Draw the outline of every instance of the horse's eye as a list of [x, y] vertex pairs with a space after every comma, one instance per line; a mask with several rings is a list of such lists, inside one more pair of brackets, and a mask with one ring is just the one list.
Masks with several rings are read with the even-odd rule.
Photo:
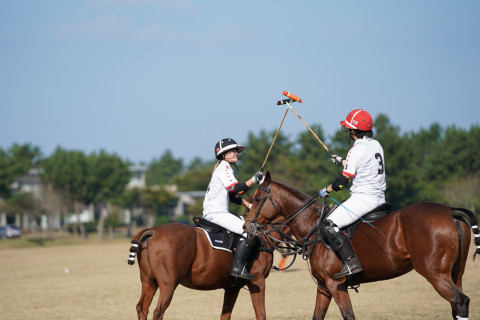
[[256, 198], [254, 199], [256, 202], [260, 202], [262, 200], [260, 198]]

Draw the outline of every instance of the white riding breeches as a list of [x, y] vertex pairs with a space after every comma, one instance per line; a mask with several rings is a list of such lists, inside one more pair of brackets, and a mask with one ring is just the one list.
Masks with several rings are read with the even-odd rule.
[[352, 194], [350, 198], [345, 201], [334, 210], [326, 219], [330, 220], [334, 223], [340, 228], [347, 226], [360, 219], [364, 215], [386, 202], [384, 196], [372, 195], [364, 195]]
[[247, 235], [243, 228], [244, 224], [244, 220], [243, 217], [236, 216], [228, 212], [219, 212], [215, 213], [211, 213], [204, 216], [204, 218], [230, 231], [239, 235]]

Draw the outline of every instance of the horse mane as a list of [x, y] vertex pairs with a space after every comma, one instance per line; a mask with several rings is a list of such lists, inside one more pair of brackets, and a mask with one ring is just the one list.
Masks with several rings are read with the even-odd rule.
[[[309, 202], [313, 201], [315, 203], [311, 203], [309, 210], [314, 209], [314, 210], [310, 212], [316, 212], [323, 205], [317, 201], [315, 195], [311, 196], [306, 194], [294, 187], [290, 186], [285, 183], [278, 181], [272, 179], [269, 171], [266, 172], [264, 185], [265, 184], [271, 183], [271, 187], [276, 189], [275, 193], [282, 195], [288, 195], [288, 197], [281, 197], [295, 207], [300, 208]], [[293, 198], [296, 203], [292, 203]]]
[[285, 190], [286, 190], [292, 193], [297, 197], [302, 199], [303, 200], [307, 199], [312, 197], [307, 195], [306, 194], [299, 190], [294, 187], [288, 185], [282, 182], [272, 180], [272, 184], [273, 184], [277, 185], [280, 189]]

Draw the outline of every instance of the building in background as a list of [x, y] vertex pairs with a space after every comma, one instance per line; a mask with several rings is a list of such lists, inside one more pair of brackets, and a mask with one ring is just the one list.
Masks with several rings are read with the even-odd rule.
[[[8, 215], [5, 213], [0, 213], [0, 225], [13, 224], [19, 226], [24, 230], [59, 230], [65, 228], [66, 225], [77, 223], [78, 219], [83, 223], [93, 222], [98, 215], [96, 206], [90, 203], [78, 217], [73, 213], [69, 213], [65, 214], [65, 208], [45, 205], [49, 209], [33, 214], [27, 214], [17, 213], [13, 215]], [[32, 169], [26, 174], [19, 177], [11, 186], [13, 195], [30, 193], [35, 201], [42, 201], [44, 206], [45, 201], [54, 201], [54, 199], [46, 200], [45, 197], [52, 197], [52, 189], [41, 180], [42, 169]], [[178, 198], [177, 202], [168, 208], [168, 216], [172, 218], [179, 217], [186, 215], [188, 207], [196, 204], [204, 198], [206, 191], [196, 191], [178, 192], [176, 186], [166, 186], [167, 190], [176, 194]], [[137, 188], [141, 190], [146, 188], [146, 175], [147, 167], [144, 165], [134, 165], [129, 167], [129, 171], [131, 175], [130, 179], [125, 188], [130, 189]], [[136, 221], [144, 221], [144, 219], [137, 219], [144, 214], [142, 208], [124, 208], [121, 220], [122, 224], [136, 226]]]
[[129, 167], [129, 170], [131, 174], [130, 180], [125, 188], [129, 189], [136, 188], [142, 189], [146, 187], [146, 175], [147, 167], [144, 165], [135, 165]]

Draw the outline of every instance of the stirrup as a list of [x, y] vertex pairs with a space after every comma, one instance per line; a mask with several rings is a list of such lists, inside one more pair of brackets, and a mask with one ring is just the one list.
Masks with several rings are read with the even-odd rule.
[[363, 269], [361, 265], [355, 265], [351, 267], [346, 263], [345, 263], [341, 271], [335, 274], [334, 274], [333, 278], [341, 278], [350, 275], [358, 273], [363, 271]]
[[248, 272], [244, 266], [243, 271], [239, 273], [237, 272], [231, 271], [230, 275], [237, 278], [242, 278], [248, 280], [252, 280], [256, 278], [256, 277]]

